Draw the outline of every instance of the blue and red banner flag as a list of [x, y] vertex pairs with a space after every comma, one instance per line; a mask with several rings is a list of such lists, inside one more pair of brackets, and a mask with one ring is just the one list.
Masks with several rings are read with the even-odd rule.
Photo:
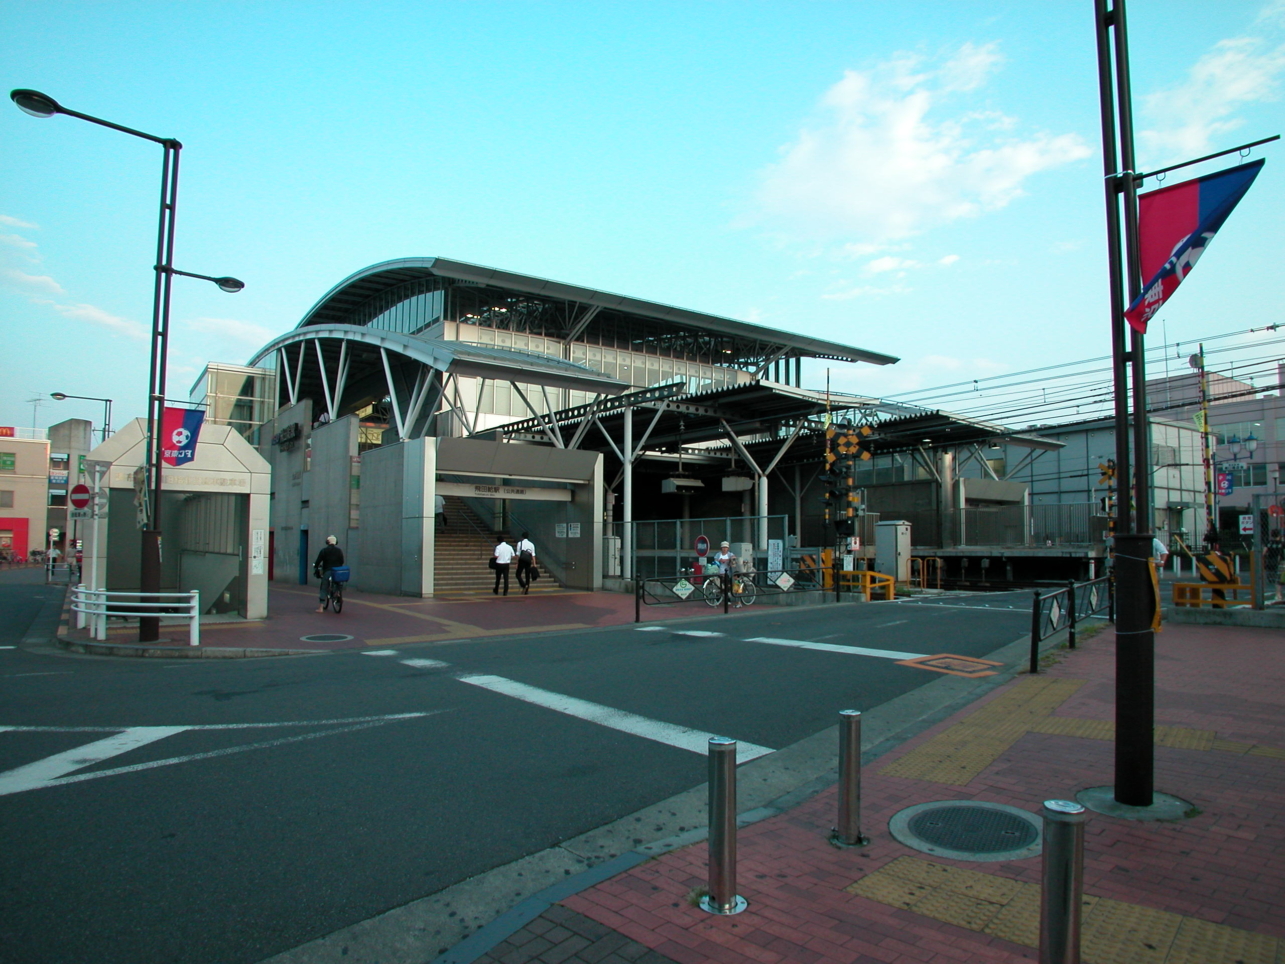
[[1124, 313], [1133, 329], [1145, 333], [1149, 319], [1158, 311], [1198, 261], [1205, 248], [1252, 183], [1264, 164], [1263, 159], [1151, 192], [1139, 196], [1139, 249], [1142, 278], [1147, 279], [1143, 290]]
[[196, 448], [205, 413], [201, 410], [172, 407], [166, 406], [163, 411], [161, 430], [162, 452], [162, 461], [166, 464], [173, 466], [183, 465], [194, 460]]

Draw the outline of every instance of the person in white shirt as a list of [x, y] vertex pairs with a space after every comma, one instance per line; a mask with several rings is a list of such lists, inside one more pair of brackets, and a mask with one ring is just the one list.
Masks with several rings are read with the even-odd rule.
[[446, 529], [448, 522], [445, 512], [445, 498], [440, 494], [436, 494], [434, 498], [435, 504], [435, 513], [436, 529], [440, 531]]
[[499, 594], [500, 579], [503, 578], [504, 586], [504, 595], [508, 595], [509, 585], [509, 570], [510, 564], [516, 555], [515, 549], [502, 539], [500, 543], [495, 547], [493, 555], [495, 563], [495, 583], [492, 594]]
[[535, 545], [530, 541], [528, 532], [523, 532], [521, 539], [516, 543], [517, 563], [516, 577], [519, 585], [522, 589], [524, 595], [529, 593], [531, 578], [531, 570], [535, 562]]
[[1153, 537], [1153, 544], [1152, 548], [1153, 560], [1157, 570], [1162, 571], [1170, 555], [1167, 547], [1160, 538]]
[[731, 551], [728, 542], [724, 541], [720, 543], [720, 548], [713, 558], [713, 561], [720, 573], [731, 572], [737, 558]]

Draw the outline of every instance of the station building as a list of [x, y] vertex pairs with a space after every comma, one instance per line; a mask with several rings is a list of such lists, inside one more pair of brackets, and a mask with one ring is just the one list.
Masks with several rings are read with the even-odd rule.
[[[898, 360], [880, 352], [592, 289], [440, 258], [409, 258], [373, 265], [343, 280], [322, 297], [292, 330], [266, 344], [243, 366], [212, 366], [193, 389], [215, 423], [233, 424], [255, 441], [272, 466], [271, 575], [280, 581], [305, 582], [324, 537], [336, 534], [353, 564], [355, 588], [423, 596], [487, 587], [486, 561], [497, 534], [531, 533], [545, 571], [563, 586], [587, 589], [688, 564], [694, 532], [762, 554], [773, 541], [796, 553], [835, 545], [834, 533], [824, 525], [820, 482], [828, 425], [867, 426], [868, 482], [864, 533], [867, 551], [877, 518], [915, 518], [914, 543], [925, 551], [961, 550], [957, 516], [977, 504], [1030, 506], [1029, 486], [995, 473], [985, 454], [994, 443], [1032, 452], [1059, 449], [1061, 442], [929, 409], [803, 387], [802, 361], [886, 365]], [[257, 426], [253, 409], [266, 400], [274, 413]], [[446, 525], [433, 517], [438, 494], [446, 497]]]

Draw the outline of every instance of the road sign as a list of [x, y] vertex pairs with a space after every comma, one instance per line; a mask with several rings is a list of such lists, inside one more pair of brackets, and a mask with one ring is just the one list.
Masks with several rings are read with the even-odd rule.
[[78, 484], [70, 490], [69, 496], [69, 500], [72, 506], [76, 509], [85, 509], [90, 503], [92, 496], [90, 489], [85, 484]]
[[1253, 514], [1243, 514], [1239, 516], [1239, 533], [1252, 535], [1254, 531], [1254, 518]]
[[93, 517], [91, 508], [71, 508], [68, 512], [68, 519], [72, 521], [81, 520], [87, 520]]

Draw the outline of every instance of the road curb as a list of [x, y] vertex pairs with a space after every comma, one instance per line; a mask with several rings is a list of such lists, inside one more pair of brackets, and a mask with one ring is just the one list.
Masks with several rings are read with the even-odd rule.
[[273, 649], [263, 648], [190, 646], [152, 646], [135, 643], [128, 644], [75, 640], [60, 636], [55, 639], [61, 648], [70, 652], [91, 655], [133, 658], [184, 658], [231, 659], [326, 655], [329, 651], [324, 650]]

